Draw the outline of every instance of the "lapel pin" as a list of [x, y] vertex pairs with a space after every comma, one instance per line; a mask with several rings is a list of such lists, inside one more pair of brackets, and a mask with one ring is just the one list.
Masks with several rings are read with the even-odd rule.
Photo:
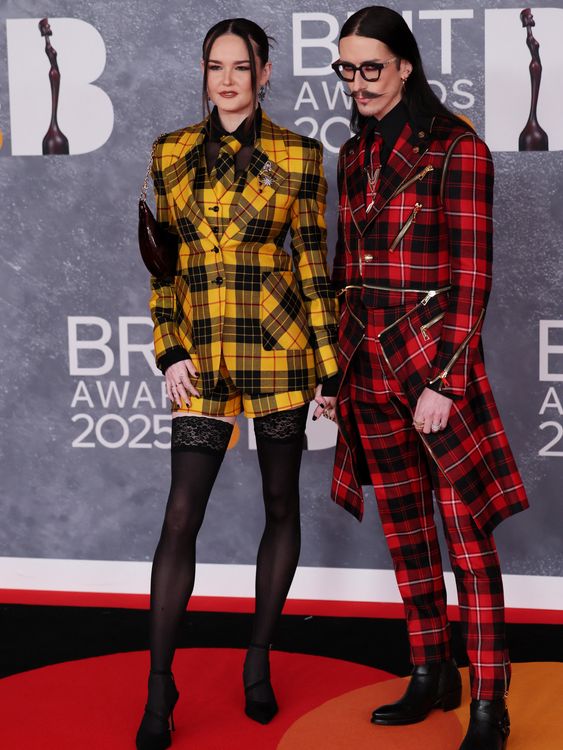
[[259, 173], [258, 178], [260, 186], [260, 192], [264, 186], [269, 187], [273, 184], [273, 169], [271, 161], [267, 160], [262, 167]]

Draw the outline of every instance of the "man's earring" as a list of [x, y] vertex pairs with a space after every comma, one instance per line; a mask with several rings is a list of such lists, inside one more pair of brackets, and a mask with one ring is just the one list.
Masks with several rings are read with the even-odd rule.
[[258, 98], [260, 102], [263, 102], [265, 98], [266, 94], [266, 88], [265, 86], [261, 86], [258, 93]]

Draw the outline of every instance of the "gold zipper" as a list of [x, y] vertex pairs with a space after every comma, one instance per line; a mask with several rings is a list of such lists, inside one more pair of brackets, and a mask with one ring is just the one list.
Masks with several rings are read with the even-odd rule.
[[474, 327], [470, 331], [443, 371], [435, 378], [429, 381], [429, 384], [433, 384], [439, 380], [445, 381], [451, 369], [457, 361], [460, 356], [475, 333], [484, 315], [485, 310], [482, 310]]
[[433, 318], [427, 323], [420, 326], [420, 331], [424, 339], [424, 340], [428, 341], [430, 338], [429, 334], [427, 333], [427, 329], [443, 318], [446, 312], [443, 312]]
[[429, 300], [441, 293], [447, 291], [451, 288], [449, 285], [448, 287], [444, 287], [437, 290], [432, 290], [428, 291], [423, 299], [413, 307], [384, 329], [378, 334], [378, 338], [380, 338], [382, 334], [386, 332], [392, 328], [406, 318], [407, 318], [417, 309], [421, 306], [425, 306], [428, 304]]
[[422, 204], [417, 202], [414, 206], [413, 210], [403, 226], [402, 227], [389, 248], [389, 252], [393, 252], [399, 244], [411, 226], [414, 222], [418, 213], [422, 207]]
[[[394, 288], [368, 284], [364, 284], [358, 285], [351, 284], [344, 287], [337, 292], [337, 296], [341, 296], [343, 294], [349, 289], [358, 289], [360, 290], [364, 288], [396, 293], [412, 293], [427, 294], [428, 290], [416, 288], [404, 288], [400, 287]], [[450, 286], [435, 291], [436, 294], [450, 289]]]
[[399, 186], [393, 194], [389, 200], [391, 200], [395, 197], [400, 193], [407, 189], [409, 186], [417, 181], [421, 181], [428, 173], [433, 171], [434, 169], [433, 165], [427, 165], [423, 170]]

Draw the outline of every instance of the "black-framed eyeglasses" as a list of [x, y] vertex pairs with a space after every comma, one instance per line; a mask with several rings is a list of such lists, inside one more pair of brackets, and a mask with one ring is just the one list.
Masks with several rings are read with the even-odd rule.
[[358, 66], [346, 61], [339, 60], [333, 63], [331, 67], [340, 79], [344, 81], [350, 82], [354, 81], [356, 73], [359, 71], [363, 79], [369, 82], [375, 82], [379, 80], [382, 70], [389, 64], [398, 58], [393, 57], [383, 62], [369, 61], [363, 62]]

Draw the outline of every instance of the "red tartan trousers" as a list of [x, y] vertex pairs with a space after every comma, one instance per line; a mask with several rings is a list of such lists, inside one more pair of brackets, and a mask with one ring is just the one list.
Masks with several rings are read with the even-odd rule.
[[396, 318], [398, 311], [388, 308], [384, 310], [369, 310], [365, 337], [354, 356], [338, 400], [349, 399], [359, 438], [375, 493], [379, 512], [405, 609], [413, 665], [450, 659], [450, 632], [446, 610], [446, 592], [433, 509], [433, 492], [441, 515], [452, 568], [456, 581], [462, 627], [470, 668], [472, 698], [490, 700], [506, 695], [510, 678], [510, 664], [505, 639], [504, 604], [502, 579], [494, 538], [478, 529], [466, 507], [435, 463], [426, 453], [423, 443], [412, 424], [412, 416], [399, 384], [389, 371], [382, 354], [377, 334], [390, 319]]

